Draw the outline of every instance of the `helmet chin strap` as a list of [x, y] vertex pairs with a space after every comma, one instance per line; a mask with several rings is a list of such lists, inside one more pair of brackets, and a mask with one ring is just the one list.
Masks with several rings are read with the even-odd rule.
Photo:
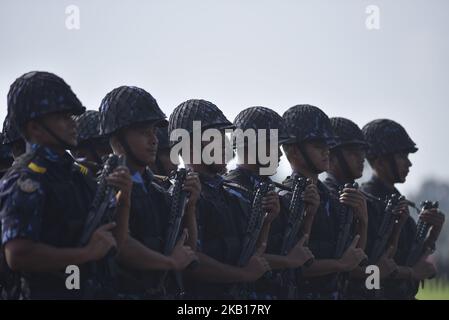
[[72, 145], [68, 143], [61, 138], [52, 130], [41, 120], [38, 120], [39, 125], [51, 136], [57, 141], [60, 146], [66, 150], [74, 147], [77, 145]]

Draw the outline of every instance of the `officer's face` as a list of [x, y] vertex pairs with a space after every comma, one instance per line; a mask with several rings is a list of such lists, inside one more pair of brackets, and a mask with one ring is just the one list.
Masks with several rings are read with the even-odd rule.
[[[315, 141], [311, 141], [304, 144], [305, 149], [310, 159], [316, 168], [321, 172], [327, 171], [329, 168], [329, 146], [323, 141], [317, 140]], [[304, 163], [306, 166], [305, 162]]]
[[152, 124], [144, 123], [132, 127], [125, 130], [125, 138], [130, 148], [134, 155], [141, 161], [149, 165], [154, 163], [156, 159], [158, 143], [157, 134], [157, 127]]
[[365, 149], [359, 146], [353, 145], [355, 146], [348, 146], [343, 148], [342, 151], [344, 158], [345, 158], [349, 168], [351, 176], [351, 178], [356, 179], [360, 178], [363, 174], [365, 155]]
[[409, 159], [409, 153], [399, 153], [394, 155], [396, 162], [397, 167], [399, 176], [399, 183], [404, 183], [409, 172], [409, 168], [413, 165], [412, 164]]

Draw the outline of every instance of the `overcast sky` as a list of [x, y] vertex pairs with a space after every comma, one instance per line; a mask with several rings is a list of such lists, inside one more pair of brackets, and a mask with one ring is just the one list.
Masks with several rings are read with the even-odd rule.
[[[376, 118], [390, 118], [402, 123], [421, 150], [411, 157], [414, 164], [406, 185], [399, 187], [404, 192], [413, 192], [422, 180], [430, 176], [449, 182], [448, 160], [449, 42], [449, 0], [400, 0], [370, 1], [354, 0], [268, 1], [254, 0], [124, 1], [0, 0], [0, 118], [6, 114], [6, 97], [10, 84], [20, 75], [31, 70], [46, 70], [62, 76], [89, 109], [97, 109], [105, 94], [119, 85], [134, 85], [143, 87], [155, 97], [167, 116], [181, 102], [190, 98], [204, 98], [217, 104], [231, 120], [244, 108], [255, 105], [270, 107], [281, 114], [288, 108], [301, 102], [320, 106], [329, 116], [341, 116], [350, 118], [361, 126]], [[80, 30], [69, 30], [66, 26], [66, 8], [74, 4], [80, 9]], [[380, 30], [368, 30], [366, 9], [370, 4], [379, 7]], [[285, 170], [287, 165], [284, 160], [281, 167]]]

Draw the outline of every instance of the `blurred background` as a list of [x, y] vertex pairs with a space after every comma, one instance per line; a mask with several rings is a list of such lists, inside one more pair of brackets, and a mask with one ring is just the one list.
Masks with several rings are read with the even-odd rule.
[[[397, 187], [413, 201], [438, 200], [443, 211], [449, 212], [448, 128], [449, 74], [449, 19], [449, 0], [369, 0], [280, 0], [213, 1], [201, 0], [130, 1], [96, 0], [73, 1], [57, 0], [0, 0], [0, 119], [6, 115], [6, 97], [10, 84], [20, 75], [31, 70], [43, 70], [53, 72], [64, 78], [88, 109], [96, 109], [107, 92], [120, 85], [136, 85], [144, 88], [152, 94], [167, 115], [180, 103], [191, 98], [207, 99], [218, 105], [231, 121], [242, 109], [256, 105], [270, 107], [281, 114], [294, 104], [307, 103], [320, 107], [330, 116], [348, 117], [361, 126], [376, 118], [391, 118], [401, 123], [419, 147], [419, 152], [411, 156], [413, 164], [407, 182]], [[449, 223], [445, 224], [434, 258], [442, 276], [427, 285], [420, 293], [420, 298], [449, 298], [449, 286], [444, 278], [449, 276]], [[289, 174], [288, 162], [282, 159], [276, 179], [280, 180]]]

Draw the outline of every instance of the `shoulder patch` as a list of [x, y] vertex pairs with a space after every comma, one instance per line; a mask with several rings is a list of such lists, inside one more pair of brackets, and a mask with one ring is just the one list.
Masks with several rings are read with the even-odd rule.
[[33, 172], [42, 174], [46, 172], [47, 170], [46, 168], [38, 165], [34, 162], [30, 162], [28, 165], [28, 168], [33, 171]]
[[30, 193], [34, 192], [39, 188], [40, 184], [39, 182], [34, 180], [30, 178], [24, 177], [22, 177], [17, 180], [17, 184], [22, 191], [26, 193]]

